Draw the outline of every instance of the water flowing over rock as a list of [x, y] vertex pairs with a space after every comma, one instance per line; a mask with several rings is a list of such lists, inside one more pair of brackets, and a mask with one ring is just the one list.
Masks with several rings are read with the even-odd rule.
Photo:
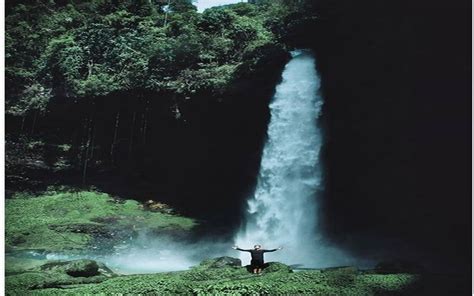
[[[283, 71], [281, 83], [277, 86], [273, 100], [270, 105], [271, 119], [268, 129], [268, 139], [263, 153], [257, 186], [254, 196], [248, 201], [248, 211], [245, 223], [236, 238], [236, 242], [239, 246], [247, 248], [260, 243], [267, 249], [283, 246], [284, 250], [267, 254], [270, 259], [292, 264], [315, 265], [325, 265], [329, 257], [316, 250], [322, 247], [317, 228], [318, 199], [322, 191], [322, 170], [319, 155], [323, 141], [321, 128], [318, 123], [323, 101], [320, 91], [320, 79], [316, 70], [314, 57], [310, 51], [299, 50], [291, 52], [293, 57], [288, 63]], [[243, 262], [248, 261], [247, 254], [242, 253]]]

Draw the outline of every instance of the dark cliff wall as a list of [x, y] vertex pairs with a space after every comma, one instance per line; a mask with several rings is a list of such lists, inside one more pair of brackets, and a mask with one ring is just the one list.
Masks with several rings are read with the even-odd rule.
[[[318, 67], [322, 76], [325, 99], [324, 114], [326, 141], [324, 152], [326, 170], [326, 195], [324, 199], [325, 230], [335, 239], [361, 253], [372, 251], [367, 245], [382, 244], [384, 240], [397, 240], [403, 248], [423, 250], [424, 255], [434, 256], [438, 262], [453, 262], [453, 256], [461, 264], [469, 249], [468, 241], [470, 198], [470, 73], [471, 69], [470, 50], [470, 3], [466, 1], [449, 2], [433, 1], [320, 1], [315, 10], [318, 19], [301, 30], [295, 29], [291, 37], [296, 45], [313, 47], [318, 57]], [[353, 241], [353, 236], [359, 234], [374, 241]]]

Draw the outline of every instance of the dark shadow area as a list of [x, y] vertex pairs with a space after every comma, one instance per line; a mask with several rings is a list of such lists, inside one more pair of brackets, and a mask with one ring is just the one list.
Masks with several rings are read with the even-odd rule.
[[326, 234], [341, 246], [364, 258], [376, 256], [417, 258], [435, 268], [469, 273], [470, 258], [471, 160], [471, 1], [423, 1], [323, 1], [307, 1], [311, 16], [302, 14], [299, 22], [293, 22], [288, 41], [298, 47], [312, 47], [316, 53], [318, 68], [321, 74], [324, 98], [323, 119], [326, 143], [322, 152], [325, 169], [325, 190], [321, 213]]
[[435, 274], [425, 273], [417, 275], [414, 281], [409, 285], [399, 290], [394, 290], [393, 292], [387, 291], [380, 291], [378, 295], [427, 295], [466, 295], [466, 292], [470, 291], [471, 285], [471, 277], [464, 274]]

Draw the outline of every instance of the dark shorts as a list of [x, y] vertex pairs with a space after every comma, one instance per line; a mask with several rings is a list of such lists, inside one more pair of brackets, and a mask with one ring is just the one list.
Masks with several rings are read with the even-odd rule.
[[261, 260], [256, 260], [252, 259], [251, 262], [251, 266], [254, 268], [263, 268], [264, 266], [264, 262]]

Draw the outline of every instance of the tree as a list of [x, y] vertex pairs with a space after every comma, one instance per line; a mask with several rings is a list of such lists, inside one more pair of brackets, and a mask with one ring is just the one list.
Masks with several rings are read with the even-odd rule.
[[189, 11], [195, 11], [198, 9], [191, 3], [195, 1], [189, 0], [172, 0], [170, 1], [169, 2], [170, 10], [176, 13], [181, 13]]
[[8, 114], [22, 117], [22, 123], [21, 130], [23, 131], [25, 120], [28, 114], [33, 114], [33, 120], [30, 132], [34, 133], [36, 123], [39, 115], [43, 115], [51, 98], [51, 90], [38, 83], [35, 83], [26, 88], [23, 92], [18, 101], [11, 105], [7, 105], [6, 112]]

